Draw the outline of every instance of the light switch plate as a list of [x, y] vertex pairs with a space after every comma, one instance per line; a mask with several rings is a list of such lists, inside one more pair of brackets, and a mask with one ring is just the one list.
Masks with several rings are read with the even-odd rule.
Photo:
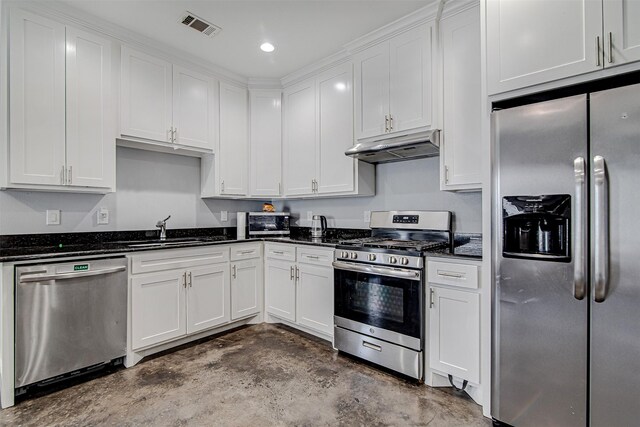
[[365, 223], [370, 223], [371, 217], [371, 211], [367, 211], [369, 210], [365, 211], [364, 210], [364, 214], [363, 218]]
[[97, 224], [100, 225], [105, 225], [109, 224], [109, 210], [106, 208], [100, 208], [97, 212]]
[[61, 211], [59, 210], [46, 210], [46, 224], [49, 225], [60, 225], [61, 221]]
[[228, 221], [228, 211], [221, 211], [221, 221], [224, 222]]
[[311, 211], [307, 211], [307, 221], [312, 221], [313, 217], [313, 212]]

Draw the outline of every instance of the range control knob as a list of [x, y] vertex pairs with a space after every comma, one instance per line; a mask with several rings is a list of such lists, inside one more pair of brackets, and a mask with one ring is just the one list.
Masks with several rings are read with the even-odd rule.
[[357, 259], [357, 253], [355, 252], [351, 252], [350, 257], [352, 259]]
[[402, 265], [407, 265], [409, 264], [409, 260], [405, 257], [402, 257], [401, 262]]
[[374, 254], [369, 254], [368, 258], [370, 262], [371, 261], [375, 261], [376, 259], [376, 255]]
[[341, 253], [341, 257], [343, 258], [347, 258], [349, 257], [349, 253], [346, 251], [342, 251]]
[[389, 262], [392, 264], [396, 264], [397, 262], [397, 258], [392, 256], [390, 257], [389, 258]]

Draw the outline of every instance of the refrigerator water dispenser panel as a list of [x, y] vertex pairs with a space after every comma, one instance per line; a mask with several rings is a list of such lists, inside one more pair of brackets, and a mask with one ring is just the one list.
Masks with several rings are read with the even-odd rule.
[[502, 198], [503, 222], [503, 256], [507, 258], [520, 258], [562, 262], [571, 262], [570, 248], [571, 195], [542, 195], [540, 196], [511, 196]]

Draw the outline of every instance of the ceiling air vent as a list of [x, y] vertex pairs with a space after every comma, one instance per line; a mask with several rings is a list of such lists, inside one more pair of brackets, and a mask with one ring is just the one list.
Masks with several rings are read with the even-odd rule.
[[187, 11], [180, 21], [183, 24], [207, 36], [212, 37], [218, 34], [221, 30], [223, 29], [206, 21], [198, 17], [192, 13]]

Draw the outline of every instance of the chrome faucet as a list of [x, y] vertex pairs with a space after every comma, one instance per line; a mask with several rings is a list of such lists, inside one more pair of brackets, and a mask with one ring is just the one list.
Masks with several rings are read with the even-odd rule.
[[170, 214], [168, 217], [163, 220], [158, 221], [156, 225], [156, 227], [160, 229], [160, 235], [159, 239], [162, 241], [166, 240], [166, 222], [171, 218]]

